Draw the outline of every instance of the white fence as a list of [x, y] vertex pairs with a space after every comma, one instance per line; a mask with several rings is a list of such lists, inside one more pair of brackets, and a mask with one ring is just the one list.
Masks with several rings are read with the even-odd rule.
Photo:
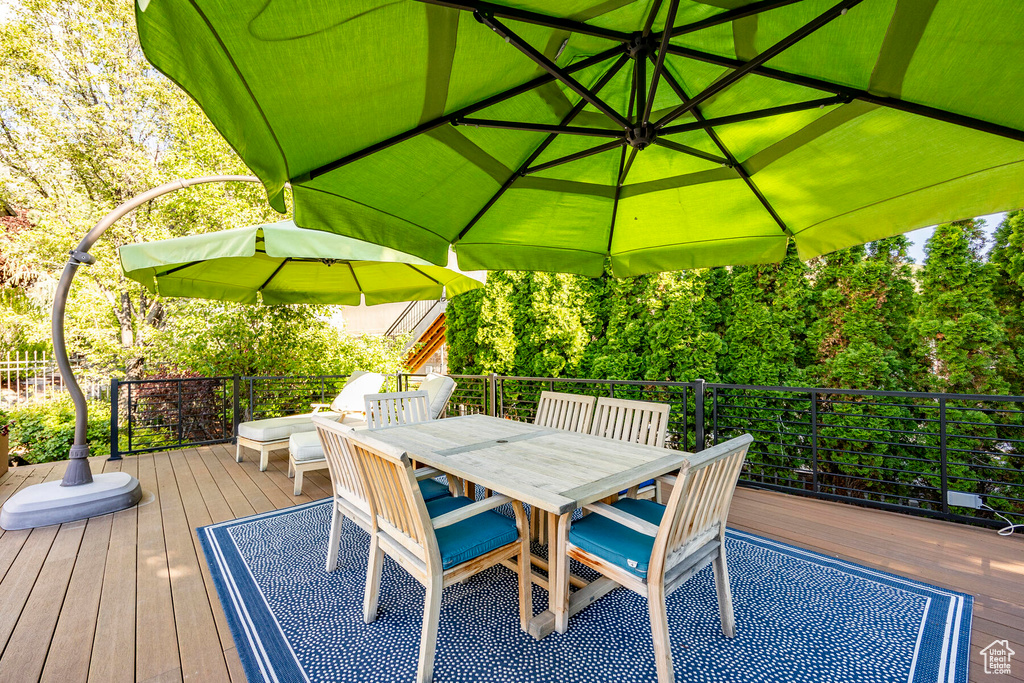
[[[58, 370], [55, 359], [45, 352], [8, 352], [5, 357], [0, 358], [0, 407], [8, 407], [27, 402], [43, 401], [66, 391], [65, 383]], [[108, 381], [101, 378], [83, 378], [83, 369], [80, 363], [72, 362], [72, 366], [87, 398], [101, 398], [109, 389]]]

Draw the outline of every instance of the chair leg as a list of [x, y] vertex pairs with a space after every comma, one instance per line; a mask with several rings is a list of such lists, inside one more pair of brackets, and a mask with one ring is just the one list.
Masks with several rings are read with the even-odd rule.
[[270, 452], [267, 446], [262, 446], [260, 450], [260, 456], [259, 471], [266, 471], [268, 467], [269, 459], [269, 454]]
[[332, 504], [333, 509], [332, 520], [329, 534], [326, 564], [326, 571], [331, 572], [335, 570], [337, 566], [340, 547], [340, 538], [344, 516], [336, 504]]
[[423, 628], [421, 638], [418, 669], [416, 679], [416, 683], [430, 683], [432, 678], [437, 636], [443, 589], [443, 575], [439, 574], [430, 578], [430, 582], [426, 587], [423, 622]]
[[241, 463], [243, 460], [243, 447], [241, 443], [237, 441], [236, 446], [236, 462]]
[[713, 563], [716, 589], [718, 597], [718, 602], [723, 635], [730, 638], [735, 636], [735, 623], [727, 563], [724, 548], [721, 548]]
[[648, 595], [650, 621], [651, 625], [658, 683], [674, 683], [674, 669], [669, 634], [665, 596], [661, 586], [651, 584]]
[[293, 478], [295, 474], [295, 462], [293, 457], [289, 454], [289, 459], [287, 476], [290, 478]]
[[300, 496], [302, 492], [303, 481], [304, 471], [296, 468], [294, 475], [294, 479], [293, 494], [296, 496]]
[[383, 561], [383, 555], [377, 536], [372, 534], [367, 572], [367, 580], [364, 595], [364, 623], [371, 623], [376, 619]]

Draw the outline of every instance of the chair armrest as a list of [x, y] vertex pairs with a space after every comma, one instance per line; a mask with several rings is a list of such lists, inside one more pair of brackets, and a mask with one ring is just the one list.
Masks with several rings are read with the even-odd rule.
[[314, 403], [310, 405], [312, 406], [314, 414], [318, 413], [321, 409], [325, 409], [329, 408], [331, 404], [323, 403]]
[[677, 482], [677, 475], [662, 475], [655, 480], [674, 487]]
[[656, 537], [660, 527], [605, 503], [598, 502], [583, 506], [584, 510], [606, 517], [626, 527], [638, 532], [649, 536]]
[[432, 519], [432, 526], [436, 529], [442, 528], [459, 522], [506, 503], [512, 502], [512, 499], [507, 496], [500, 494], [496, 494], [493, 496], [476, 502]]
[[426, 466], [417, 469], [414, 471], [414, 475], [417, 481], [421, 481], [426, 479], [430, 479], [445, 474], [445, 473], [435, 468]]

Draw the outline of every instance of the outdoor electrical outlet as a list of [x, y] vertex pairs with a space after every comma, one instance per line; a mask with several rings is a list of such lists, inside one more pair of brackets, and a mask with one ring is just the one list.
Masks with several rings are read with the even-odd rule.
[[965, 507], [967, 508], [980, 509], [984, 503], [981, 496], [976, 494], [949, 490], [947, 493], [947, 502], [949, 506]]

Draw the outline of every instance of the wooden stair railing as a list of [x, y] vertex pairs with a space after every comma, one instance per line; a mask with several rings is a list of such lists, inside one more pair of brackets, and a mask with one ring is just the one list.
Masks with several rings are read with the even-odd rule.
[[414, 373], [420, 370], [433, 355], [444, 345], [446, 337], [446, 315], [442, 312], [420, 338], [413, 349], [406, 358], [406, 366]]

